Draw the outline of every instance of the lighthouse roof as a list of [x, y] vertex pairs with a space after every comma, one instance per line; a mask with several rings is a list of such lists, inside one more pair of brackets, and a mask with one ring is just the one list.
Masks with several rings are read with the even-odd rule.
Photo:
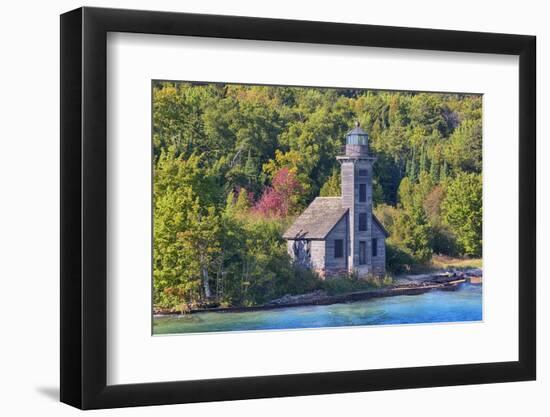
[[353, 135], [361, 135], [368, 136], [368, 133], [364, 131], [361, 127], [359, 123], [356, 123], [356, 126], [347, 133], [346, 136]]
[[356, 122], [355, 127], [346, 134], [346, 144], [351, 145], [368, 145], [368, 140], [369, 136], [361, 127], [359, 122]]

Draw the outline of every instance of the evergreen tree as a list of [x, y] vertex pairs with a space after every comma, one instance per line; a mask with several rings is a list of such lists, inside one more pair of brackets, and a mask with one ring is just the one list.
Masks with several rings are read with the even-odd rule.
[[435, 183], [439, 182], [439, 161], [432, 159], [430, 165], [430, 176], [433, 182]]
[[412, 151], [412, 153], [410, 161], [409, 172], [408, 177], [411, 182], [415, 182], [417, 177], [417, 171], [416, 150], [416, 146], [413, 146]]
[[320, 193], [320, 197], [341, 196], [341, 181], [340, 170], [334, 168], [331, 175], [321, 188]]
[[445, 183], [447, 179], [448, 170], [447, 166], [447, 162], [445, 159], [444, 161], [440, 171], [440, 178], [439, 182], [441, 183]]
[[419, 172], [419, 174], [429, 171], [427, 169], [427, 159], [426, 150], [424, 146], [425, 145], [422, 145], [420, 153]]
[[241, 188], [238, 195], [237, 199], [235, 203], [235, 209], [237, 214], [246, 214], [249, 210], [251, 207], [251, 198], [249, 194], [246, 189], [242, 188]]

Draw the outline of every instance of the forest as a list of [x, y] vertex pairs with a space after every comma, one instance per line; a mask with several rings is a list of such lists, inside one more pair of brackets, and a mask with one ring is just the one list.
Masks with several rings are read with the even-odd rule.
[[346, 132], [358, 121], [369, 134], [369, 149], [377, 158], [374, 168], [374, 212], [390, 233], [387, 243], [387, 269], [390, 274], [400, 274], [430, 263], [434, 254], [465, 258], [482, 258], [482, 99], [481, 95], [402, 92], [344, 89], [261, 86], [156, 81], [152, 83], [153, 107], [153, 302], [155, 308], [182, 311], [203, 306], [254, 306], [287, 294], [298, 294], [322, 288], [330, 291], [342, 283], [323, 282], [312, 272], [292, 264], [281, 235], [294, 218], [317, 196], [335, 196], [340, 194], [339, 166], [335, 157], [341, 152]]

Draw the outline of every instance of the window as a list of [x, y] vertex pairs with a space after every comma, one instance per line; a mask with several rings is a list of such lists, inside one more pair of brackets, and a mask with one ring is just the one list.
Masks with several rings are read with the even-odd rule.
[[366, 263], [366, 242], [364, 241], [360, 241], [359, 244], [359, 264], [361, 265], [365, 265]]
[[377, 242], [377, 238], [373, 238], [372, 241], [372, 256], [374, 257], [378, 256], [377, 251], [377, 246], [378, 246]]
[[358, 222], [358, 231], [367, 231], [367, 213], [359, 213]]
[[342, 239], [338, 239], [334, 241], [334, 257], [337, 258], [342, 258], [343, 256], [343, 241]]
[[359, 202], [366, 202], [367, 196], [367, 191], [366, 184], [359, 184]]
[[365, 169], [359, 169], [358, 172], [358, 176], [362, 177], [366, 177], [367, 175], [367, 170]]

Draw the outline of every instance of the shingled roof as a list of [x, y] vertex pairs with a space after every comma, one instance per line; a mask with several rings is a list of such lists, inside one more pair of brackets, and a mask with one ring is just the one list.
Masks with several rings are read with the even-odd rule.
[[324, 239], [327, 235], [343, 216], [347, 213], [348, 209], [342, 207], [342, 202], [341, 197], [317, 197], [301, 215], [300, 215], [283, 235], [284, 239]]
[[[317, 197], [299, 217], [294, 222], [283, 235], [283, 239], [324, 239], [343, 216], [347, 213], [348, 209], [342, 207], [342, 201], [341, 197]], [[388, 238], [389, 234], [380, 221], [372, 213], [372, 218], [374, 222], [381, 230], [384, 235]]]

